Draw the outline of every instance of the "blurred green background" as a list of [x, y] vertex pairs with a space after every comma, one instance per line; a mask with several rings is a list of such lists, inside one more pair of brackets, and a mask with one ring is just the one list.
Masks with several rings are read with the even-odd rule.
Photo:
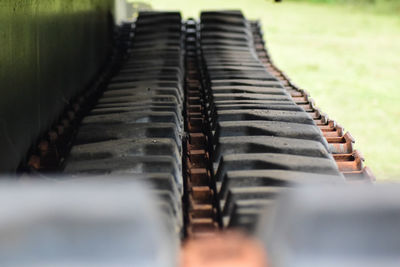
[[400, 0], [313, 0], [291, 1], [284, 0], [280, 3], [275, 3], [271, 0], [249, 0], [245, 1], [235, 0], [208, 0], [196, 1], [174, 0], [145, 0], [141, 2], [151, 4], [154, 9], [180, 10], [185, 17], [198, 17], [200, 10], [211, 9], [241, 9], [249, 19], [261, 19], [268, 48], [277, 66], [287, 73], [295, 83], [309, 92], [320, 108], [352, 134], [356, 140], [356, 146], [366, 158], [366, 163], [380, 180], [400, 179]]

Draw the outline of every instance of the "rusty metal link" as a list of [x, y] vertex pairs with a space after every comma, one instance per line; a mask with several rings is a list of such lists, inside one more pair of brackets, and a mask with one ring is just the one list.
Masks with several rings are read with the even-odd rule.
[[45, 135], [41, 137], [36, 146], [31, 149], [27, 164], [27, 167], [23, 166], [19, 169], [25, 172], [25, 170], [45, 172], [53, 172], [58, 170], [62, 166], [67, 155], [72, 145], [73, 138], [77, 131], [79, 124], [87, 110], [82, 108], [81, 105], [86, 107], [90, 106], [92, 95], [88, 95], [86, 93], [71, 104], [67, 106], [66, 111], [61, 115], [61, 119], [57, 122], [54, 125]]
[[321, 130], [323, 135], [329, 144], [330, 151], [333, 155], [340, 171], [344, 174], [348, 181], [359, 181], [370, 182], [375, 181], [375, 177], [370, 169], [363, 165], [364, 159], [358, 151], [354, 149], [353, 145], [355, 141], [349, 132], [345, 132], [343, 127], [339, 125], [333, 120], [329, 119], [327, 115], [321, 112], [310, 97], [309, 93], [295, 85], [284, 72], [275, 66], [268, 52], [263, 39], [263, 34], [259, 22], [252, 22], [251, 25], [254, 43], [257, 55], [268, 71], [278, 78], [290, 95], [297, 105], [301, 106], [304, 110], [310, 114], [316, 124]]
[[215, 183], [212, 177], [212, 170], [210, 164], [210, 156], [208, 150], [209, 144], [207, 135], [208, 131], [206, 121], [206, 111], [204, 95], [204, 90], [202, 82], [200, 49], [198, 48], [197, 23], [193, 20], [188, 20], [185, 25], [186, 33], [186, 53], [185, 57], [186, 69], [185, 87], [186, 97], [186, 130], [188, 135], [184, 157], [184, 161], [187, 171], [186, 175], [187, 213], [187, 217], [186, 232], [189, 237], [193, 237], [207, 235], [216, 231], [219, 229], [219, 220], [218, 211], [216, 207]]

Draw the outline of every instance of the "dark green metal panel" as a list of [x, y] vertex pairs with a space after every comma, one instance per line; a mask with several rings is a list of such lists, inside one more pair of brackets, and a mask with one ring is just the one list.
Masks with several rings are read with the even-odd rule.
[[14, 172], [25, 155], [31, 143], [57, 118], [66, 102], [86, 86], [105, 61], [110, 47], [110, 23], [113, 0], [0, 0], [0, 172]]

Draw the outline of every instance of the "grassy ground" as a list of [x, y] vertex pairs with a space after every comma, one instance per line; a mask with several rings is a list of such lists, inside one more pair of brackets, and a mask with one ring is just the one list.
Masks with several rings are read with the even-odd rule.
[[376, 12], [372, 9], [345, 5], [306, 3], [307, 2], [284, 2], [280, 4], [274, 4], [268, 0], [250, 0], [246, 1], [234, 0], [225, 1], [217, 0], [189, 1], [177, 0], [153, 0], [144, 2], [151, 3], [154, 8], [181, 10], [186, 17], [191, 16], [198, 17], [199, 10], [222, 8], [236, 9], [240, 7], [249, 18], [262, 20], [268, 47], [276, 64], [288, 74], [296, 84], [309, 91], [320, 107], [349, 131], [356, 138], [356, 147], [365, 155], [366, 163], [380, 179], [400, 179], [400, 17], [394, 13]]

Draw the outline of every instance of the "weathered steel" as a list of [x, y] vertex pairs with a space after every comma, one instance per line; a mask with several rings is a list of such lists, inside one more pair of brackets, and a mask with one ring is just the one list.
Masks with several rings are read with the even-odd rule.
[[207, 101], [205, 98], [205, 88], [202, 66], [201, 53], [199, 49], [199, 40], [197, 36], [198, 24], [192, 20], [188, 20], [185, 25], [186, 29], [186, 53], [185, 57], [186, 69], [186, 78], [185, 82], [186, 96], [186, 130], [188, 134], [184, 156], [184, 162], [186, 166], [186, 205], [186, 232], [189, 237], [203, 236], [211, 233], [215, 233], [219, 228], [220, 220], [216, 196], [216, 187], [211, 164], [209, 149], [210, 145], [209, 140], [210, 132], [210, 128], [207, 122], [208, 118], [207, 109]]

